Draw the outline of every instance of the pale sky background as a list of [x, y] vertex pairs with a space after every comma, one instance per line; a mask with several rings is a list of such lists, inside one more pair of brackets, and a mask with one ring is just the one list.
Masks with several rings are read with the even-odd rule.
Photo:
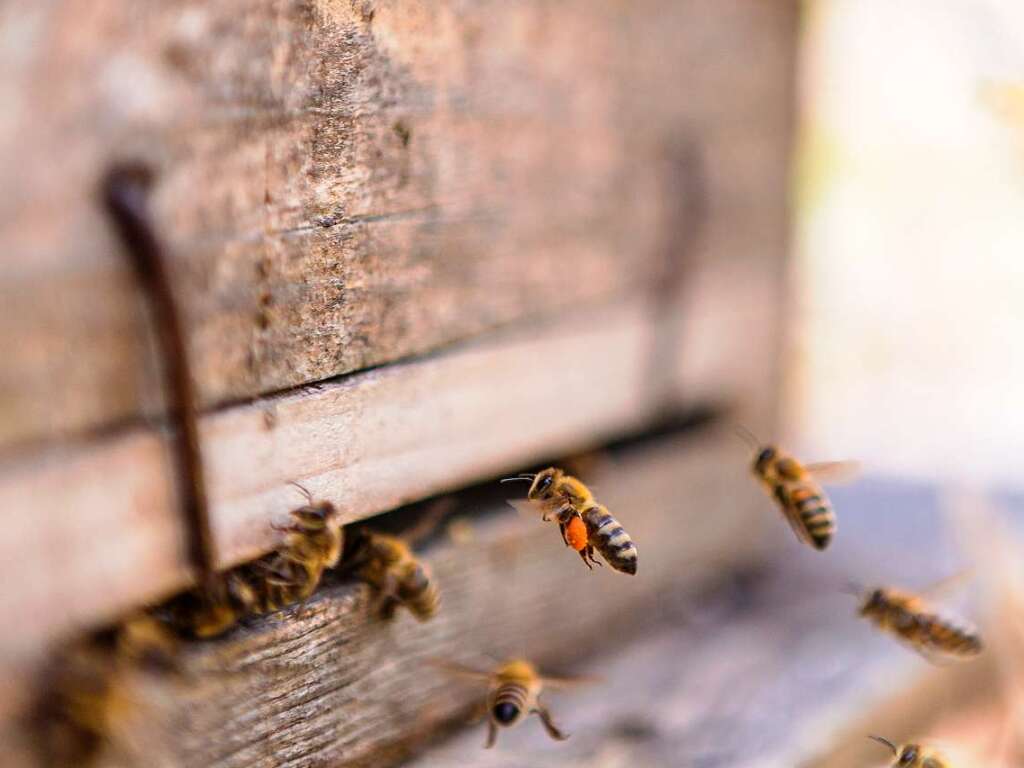
[[796, 233], [786, 411], [792, 442], [808, 459], [859, 458], [872, 473], [1024, 488], [1024, 0], [818, 0], [807, 5], [802, 139], [795, 188], [799, 217]]

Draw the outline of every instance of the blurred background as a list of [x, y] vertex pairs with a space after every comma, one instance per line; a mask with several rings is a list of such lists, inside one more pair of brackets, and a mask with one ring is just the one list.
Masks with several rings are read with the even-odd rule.
[[1019, 408], [1019, 393], [1024, 391], [1024, 309], [1024, 8], [1019, 3], [978, 0], [967, 2], [864, 2], [837, 0], [805, 4], [802, 68], [801, 132], [795, 181], [796, 223], [793, 269], [794, 305], [789, 321], [790, 365], [785, 400], [786, 420], [805, 454], [859, 456], [876, 473], [938, 483], [968, 483], [1010, 489], [1022, 487], [1019, 458], [1024, 451], [1024, 409]]

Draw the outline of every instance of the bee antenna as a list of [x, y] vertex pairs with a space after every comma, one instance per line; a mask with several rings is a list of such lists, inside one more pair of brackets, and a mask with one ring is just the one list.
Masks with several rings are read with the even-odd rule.
[[504, 478], [499, 481], [501, 483], [514, 482], [519, 481], [523, 481], [532, 482], [534, 478], [531, 476], [519, 476], [515, 477]]
[[875, 735], [869, 735], [868, 738], [873, 740], [884, 745], [889, 748], [892, 752], [894, 756], [898, 754], [898, 749], [893, 743], [886, 739], [882, 737]]
[[313, 502], [312, 495], [309, 490], [297, 482], [295, 481], [289, 481], [289, 483], [298, 489], [306, 498], [309, 503]]
[[747, 428], [741, 424], [736, 424], [734, 427], [734, 432], [749, 445], [755, 450], [759, 448], [762, 444], [760, 440]]

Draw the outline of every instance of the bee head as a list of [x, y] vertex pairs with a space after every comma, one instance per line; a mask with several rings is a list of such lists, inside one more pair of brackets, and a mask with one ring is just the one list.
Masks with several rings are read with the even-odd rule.
[[766, 446], [761, 449], [756, 458], [753, 467], [755, 472], [759, 474], [765, 474], [769, 464], [777, 457], [777, 449], [773, 446]]
[[897, 763], [898, 766], [913, 766], [919, 758], [920, 750], [917, 745], [907, 745], [900, 750]]
[[509, 726], [515, 723], [521, 714], [521, 710], [513, 703], [508, 701], [504, 701], [496, 704], [492, 709], [492, 715], [496, 723], [503, 726]]
[[554, 494], [555, 482], [561, 474], [561, 470], [552, 467], [545, 470], [536, 475], [528, 493], [528, 499], [535, 501], [545, 501], [551, 499]]
[[859, 612], [863, 615], [871, 614], [879, 610], [883, 605], [885, 601], [885, 596], [884, 591], [880, 588], [872, 589], [863, 601]]

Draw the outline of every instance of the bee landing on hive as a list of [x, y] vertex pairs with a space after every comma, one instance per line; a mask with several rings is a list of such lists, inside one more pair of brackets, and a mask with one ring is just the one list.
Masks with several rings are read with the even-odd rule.
[[403, 606], [420, 621], [427, 621], [436, 614], [440, 601], [440, 595], [436, 584], [432, 579], [429, 567], [416, 558], [407, 542], [395, 536], [364, 530], [360, 532], [352, 565], [355, 575], [369, 585], [377, 594], [375, 612], [383, 619], [392, 619], [398, 607]]
[[565, 544], [576, 551], [588, 568], [599, 563], [594, 556], [596, 551], [616, 571], [632, 575], [637, 571], [638, 554], [636, 546], [622, 526], [603, 505], [597, 503], [589, 489], [581, 481], [552, 466], [535, 475], [526, 473], [502, 480], [502, 482], [531, 482], [526, 501], [508, 501], [518, 511], [540, 512], [542, 521], [557, 520]]
[[314, 501], [307, 490], [295, 484], [307, 498], [307, 504], [292, 511], [289, 524], [278, 529], [285, 533], [285, 538], [276, 551], [260, 559], [218, 574], [212, 590], [195, 590], [172, 601], [167, 610], [171, 621], [179, 630], [200, 638], [214, 637], [230, 629], [246, 616], [265, 614], [308, 599], [316, 589], [325, 570], [338, 565], [344, 542], [344, 533], [337, 508], [328, 501]]
[[440, 592], [428, 565], [413, 554], [413, 547], [436, 530], [441, 521], [451, 510], [453, 502], [452, 497], [444, 497], [433, 502], [415, 525], [401, 536], [391, 535], [361, 528], [354, 534], [350, 554], [346, 555], [346, 569], [370, 586], [376, 595], [371, 612], [386, 620], [392, 619], [399, 607], [405, 607], [418, 621], [426, 621], [435, 616], [440, 606]]

